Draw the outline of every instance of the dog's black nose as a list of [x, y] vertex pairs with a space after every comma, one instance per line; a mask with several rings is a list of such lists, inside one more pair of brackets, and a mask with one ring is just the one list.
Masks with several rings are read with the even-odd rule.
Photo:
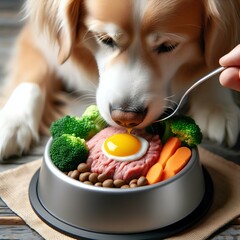
[[143, 122], [144, 119], [147, 111], [142, 109], [139, 110], [139, 109], [134, 110], [122, 108], [111, 108], [111, 116], [114, 122], [123, 127], [130, 128], [132, 128], [138, 125]]

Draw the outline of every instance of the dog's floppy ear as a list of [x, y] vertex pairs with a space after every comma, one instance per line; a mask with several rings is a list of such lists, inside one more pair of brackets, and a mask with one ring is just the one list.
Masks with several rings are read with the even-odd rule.
[[53, 44], [57, 44], [59, 48], [58, 51], [58, 62], [61, 64], [65, 62], [70, 56], [73, 44], [76, 40], [78, 36], [80, 29], [80, 24], [83, 13], [83, 0], [42, 0], [38, 1], [28, 0], [25, 7], [27, 15], [29, 15], [31, 21], [36, 22], [36, 28], [41, 32], [46, 32], [48, 35], [50, 40]]
[[58, 59], [59, 63], [63, 63], [67, 60], [70, 55], [73, 43], [77, 40], [79, 32], [80, 32], [82, 26], [80, 26], [81, 20], [83, 16], [83, 4], [81, 0], [70, 0], [68, 1], [61, 1], [64, 2], [68, 2], [68, 4], [63, 4], [63, 5], [60, 10], [60, 15], [63, 14], [63, 16], [59, 18], [62, 19], [61, 28], [59, 29], [58, 36], [59, 51], [58, 55]]
[[223, 1], [215, 0], [204, 0], [206, 17], [205, 21], [204, 38], [204, 47], [206, 63], [211, 67], [215, 67], [218, 63], [219, 58], [231, 50], [235, 46], [240, 43], [240, 33], [239, 29], [240, 21], [240, 0], [221, 0]]

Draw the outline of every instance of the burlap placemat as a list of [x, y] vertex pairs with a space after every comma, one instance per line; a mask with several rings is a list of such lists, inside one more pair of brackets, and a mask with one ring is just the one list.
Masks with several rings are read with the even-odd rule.
[[[168, 238], [172, 240], [191, 240], [206, 239], [217, 230], [235, 218], [240, 215], [240, 166], [228, 161], [201, 148], [199, 149], [201, 161], [207, 169], [213, 179], [214, 185], [214, 198], [212, 206], [207, 215], [196, 225], [187, 231], [176, 236]], [[37, 161], [26, 164], [15, 169], [4, 172], [0, 174], [0, 195], [6, 204], [32, 228], [38, 232], [42, 237], [48, 240], [65, 240], [73, 239], [59, 233], [46, 225], [46, 224], [39, 219], [32, 209], [28, 197], [28, 189], [30, 181], [34, 173], [41, 166], [41, 160], [37, 160]]]

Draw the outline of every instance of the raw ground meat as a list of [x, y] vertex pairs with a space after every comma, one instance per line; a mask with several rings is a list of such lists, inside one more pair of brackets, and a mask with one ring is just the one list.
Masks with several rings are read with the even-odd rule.
[[128, 183], [131, 179], [142, 177], [140, 176], [145, 176], [150, 167], [156, 163], [159, 157], [160, 152], [161, 148], [161, 143], [160, 139], [158, 135], [153, 135], [145, 133], [141, 134], [136, 134], [145, 138], [149, 143], [149, 147], [147, 153], [141, 158], [137, 160], [128, 162], [122, 162], [107, 158], [101, 150], [103, 142], [106, 140], [105, 139], [116, 133], [122, 133], [126, 132], [125, 129], [116, 128], [112, 127], [108, 127], [100, 132], [87, 142], [89, 149], [89, 156], [87, 162], [87, 164], [91, 165], [91, 171], [99, 174], [103, 173], [107, 175], [108, 178], [115, 179], [123, 179]]

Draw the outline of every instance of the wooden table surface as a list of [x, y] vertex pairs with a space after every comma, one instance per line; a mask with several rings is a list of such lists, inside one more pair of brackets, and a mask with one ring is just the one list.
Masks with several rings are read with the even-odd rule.
[[[4, 74], [4, 65], [9, 57], [15, 39], [17, 35], [21, 28], [22, 24], [19, 20], [20, 16], [17, 14], [19, 10], [22, 0], [0, 0], [0, 85]], [[0, 197], [0, 240], [5, 239], [27, 239], [38, 240], [43, 239], [41, 236], [25, 224], [25, 222], [9, 209]], [[25, 163], [39, 159], [42, 155], [44, 146], [46, 142], [47, 138], [46, 137], [41, 139], [40, 143], [32, 148], [31, 152], [27, 155], [19, 158], [12, 158], [8, 161], [0, 164], [0, 172], [13, 168]], [[209, 239], [218, 240], [240, 240], [240, 217], [222, 228], [213, 236]], [[235, 154], [235, 159], [240, 159], [238, 156], [240, 156], [239, 152]]]

